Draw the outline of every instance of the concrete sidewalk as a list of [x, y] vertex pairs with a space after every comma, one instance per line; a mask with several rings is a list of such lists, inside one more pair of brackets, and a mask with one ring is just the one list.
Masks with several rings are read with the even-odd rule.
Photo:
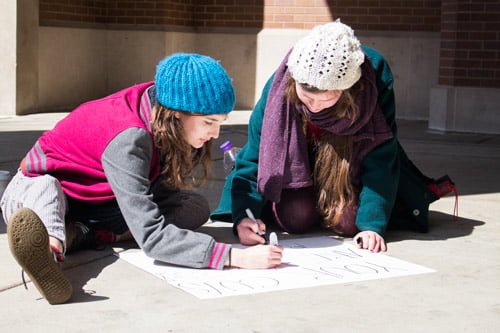
[[[429, 134], [423, 121], [399, 121], [399, 134], [402, 144], [410, 157], [423, 172], [434, 178], [448, 173], [456, 183], [460, 192], [458, 221], [453, 220], [454, 196], [449, 196], [431, 204], [431, 231], [427, 234], [408, 232], [389, 232], [386, 236], [390, 256], [435, 269], [434, 273], [403, 277], [207, 300], [200, 300], [119, 259], [113, 254], [131, 245], [100, 251], [84, 251], [67, 257], [65, 271], [74, 285], [74, 296], [69, 304], [51, 306], [41, 298], [31, 282], [27, 292], [21, 284], [21, 269], [10, 255], [4, 223], [0, 220], [0, 331], [75, 332], [273, 332], [484, 332], [500, 332], [500, 192], [500, 136], [468, 134]], [[51, 127], [63, 114], [0, 118], [0, 168], [14, 172], [21, 158], [43, 131]], [[220, 153], [216, 146], [230, 138], [236, 146], [245, 143], [247, 112], [234, 113], [214, 145], [214, 173], [208, 185], [201, 190], [208, 198], [213, 209], [217, 203], [223, 183]], [[202, 227], [202, 231], [214, 235], [219, 241], [236, 242], [229, 224], [215, 223]]]

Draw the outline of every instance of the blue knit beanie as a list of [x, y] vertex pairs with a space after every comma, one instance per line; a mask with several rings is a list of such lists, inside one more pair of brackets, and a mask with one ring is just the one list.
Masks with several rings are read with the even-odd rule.
[[235, 96], [231, 80], [222, 66], [215, 60], [207, 56], [197, 54], [179, 53], [175, 53], [165, 58], [158, 64], [155, 77], [157, 97], [158, 102], [165, 107], [175, 110], [206, 114], [226, 114], [233, 110], [235, 102]]

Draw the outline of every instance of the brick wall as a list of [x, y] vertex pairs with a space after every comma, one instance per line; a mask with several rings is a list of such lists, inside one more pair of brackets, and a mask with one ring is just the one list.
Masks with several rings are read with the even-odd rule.
[[140, 25], [148, 25], [157, 28], [161, 26], [225, 27], [234, 28], [289, 28], [308, 29], [318, 24], [330, 21], [334, 18], [340, 17], [342, 21], [360, 30], [401, 31], [439, 31], [440, 21], [440, 0], [384, 0], [355, 0], [219, 0], [100, 0], [40, 0], [40, 21], [42, 25], [86, 24], [90, 26], [105, 24], [112, 27]]
[[500, 1], [477, 1], [443, 0], [442, 5], [441, 34], [441, 45], [439, 83], [444, 85], [486, 87], [500, 87]]
[[84, 25], [90, 27], [115, 26], [125, 25], [129, 28], [135, 25], [156, 27], [154, 26], [187, 26], [191, 27], [194, 25], [193, 16], [193, 7], [191, 0], [105, 0], [99, 1], [95, 0], [39, 0], [40, 6], [39, 15], [40, 25], [61, 25], [65, 26]]
[[400, 0], [327, 0], [267, 0], [264, 9], [264, 26], [270, 28], [290, 28], [309, 29], [319, 23], [328, 22], [339, 17], [345, 23], [357, 30], [402, 31], [439, 31], [440, 19], [440, 0], [422, 0], [418, 1]]
[[439, 83], [445, 85], [487, 87], [500, 87], [500, 4], [498, 0], [40, 0], [40, 25], [49, 25], [72, 26], [76, 24], [90, 27], [140, 29], [159, 29], [171, 27], [199, 28], [270, 28], [283, 29], [288, 28], [309, 29], [316, 25], [340, 17], [343, 22], [352, 26], [355, 30], [374, 31], [406, 31], [441, 32], [441, 41]]
[[105, 8], [106, 1], [88, 1], [84, 2], [75, 0], [39, 0], [39, 19], [41, 25], [45, 25], [49, 22], [62, 22], [60, 23], [69, 22], [106, 23], [107, 15]]
[[240, 27], [244, 28], [253, 27], [261, 28], [263, 20], [263, 5], [262, 0], [111, 0], [103, 1], [81, 0], [40, 0], [40, 24], [64, 26], [84, 25], [90, 27], [104, 27], [118, 28], [125, 25], [128, 30], [136, 26], [142, 29], [145, 25], [157, 30], [162, 27], [180, 26], [189, 27]]
[[111, 25], [118, 25], [122, 24], [129, 25], [158, 25], [191, 26], [194, 24], [192, 16], [193, 7], [191, 1], [175, 0], [158, 0], [154, 1], [148, 0], [109, 0], [105, 2], [107, 18], [107, 23]]
[[194, 7], [194, 19], [196, 27], [220, 27], [243, 28], [262, 28], [264, 17], [264, 0], [192, 0]]

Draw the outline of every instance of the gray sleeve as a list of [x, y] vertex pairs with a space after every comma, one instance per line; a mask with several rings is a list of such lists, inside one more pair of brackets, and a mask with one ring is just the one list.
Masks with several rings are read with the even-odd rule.
[[131, 232], [138, 244], [149, 257], [172, 264], [196, 268], [203, 268], [208, 267], [216, 241], [208, 235], [179, 228], [172, 224], [167, 224], [157, 205], [153, 200], [153, 196], [150, 191], [151, 185], [149, 178], [150, 165], [153, 152], [153, 147], [151, 137], [143, 128], [129, 128], [116, 136], [107, 146], [102, 156], [103, 168], [109, 183], [114, 193], [123, 216]]

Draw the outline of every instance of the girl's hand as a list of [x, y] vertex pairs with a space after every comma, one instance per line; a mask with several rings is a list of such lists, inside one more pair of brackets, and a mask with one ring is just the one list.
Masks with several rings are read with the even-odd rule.
[[387, 251], [387, 247], [384, 240], [382, 236], [377, 233], [373, 231], [363, 231], [355, 235], [353, 239], [358, 248], [367, 249], [372, 252], [378, 252], [382, 251], [383, 252]]
[[265, 235], [266, 227], [264, 223], [259, 219], [255, 220], [255, 221], [249, 218], [243, 218], [237, 226], [237, 233], [241, 244], [246, 245], [265, 244], [265, 238], [260, 235]]
[[280, 265], [283, 251], [283, 246], [260, 245], [244, 248], [246, 249], [231, 248], [231, 267], [237, 267], [249, 269], [263, 269], [272, 268]]

